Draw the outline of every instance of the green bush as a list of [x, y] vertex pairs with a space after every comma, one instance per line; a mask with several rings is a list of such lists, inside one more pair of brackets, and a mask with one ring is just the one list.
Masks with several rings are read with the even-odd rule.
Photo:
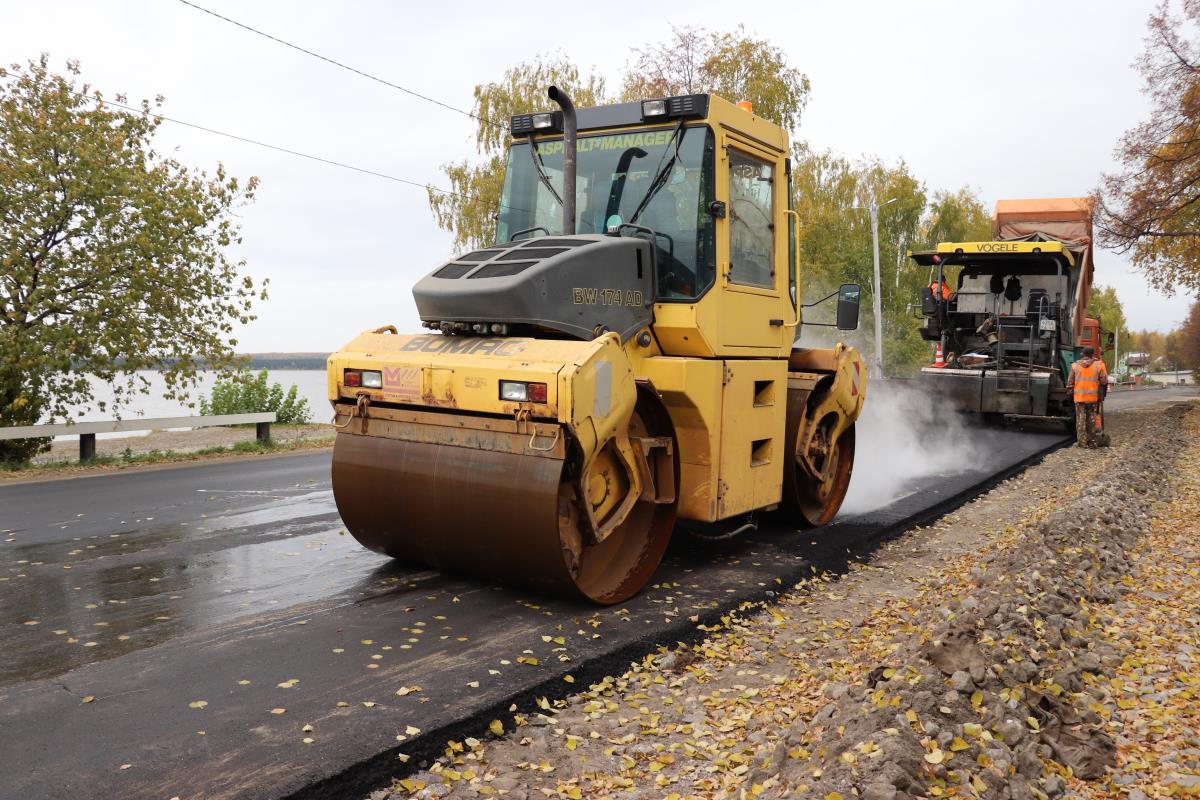
[[298, 388], [294, 383], [286, 393], [280, 383], [268, 384], [268, 371], [264, 369], [256, 374], [246, 371], [241, 371], [228, 380], [218, 381], [213, 387], [210, 399], [200, 398], [200, 414], [213, 415], [271, 412], [277, 413], [277, 422], [281, 424], [303, 424], [311, 421], [311, 412], [306, 399], [298, 397]]

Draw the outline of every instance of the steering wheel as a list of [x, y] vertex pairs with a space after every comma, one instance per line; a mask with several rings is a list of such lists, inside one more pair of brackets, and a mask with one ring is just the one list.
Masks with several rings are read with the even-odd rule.
[[659, 264], [659, 289], [668, 291], [675, 295], [694, 296], [697, 288], [697, 279], [694, 271], [672, 255], [666, 255]]

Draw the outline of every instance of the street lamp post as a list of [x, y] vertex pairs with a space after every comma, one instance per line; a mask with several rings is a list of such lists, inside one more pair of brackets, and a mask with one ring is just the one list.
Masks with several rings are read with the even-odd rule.
[[1115, 329], [1114, 344], [1114, 366], [1113, 370], [1114, 374], [1119, 381], [1120, 373], [1120, 363], [1119, 359], [1120, 349], [1120, 330], [1118, 325]]
[[874, 320], [875, 355], [874, 371], [875, 377], [882, 378], [883, 373], [882, 316], [881, 303], [881, 288], [878, 225], [878, 216], [880, 208], [896, 201], [895, 197], [881, 203], [875, 203], [873, 197], [867, 205], [853, 207], [868, 210], [871, 222], [873, 245], [873, 298]]

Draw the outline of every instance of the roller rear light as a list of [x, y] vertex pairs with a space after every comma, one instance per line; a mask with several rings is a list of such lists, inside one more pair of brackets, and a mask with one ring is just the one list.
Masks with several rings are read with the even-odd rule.
[[343, 384], [348, 387], [378, 388], [382, 388], [382, 371], [371, 370], [345, 369], [343, 377]]
[[509, 402], [523, 402], [546, 403], [548, 395], [547, 384], [542, 383], [501, 380], [500, 385], [500, 399]]

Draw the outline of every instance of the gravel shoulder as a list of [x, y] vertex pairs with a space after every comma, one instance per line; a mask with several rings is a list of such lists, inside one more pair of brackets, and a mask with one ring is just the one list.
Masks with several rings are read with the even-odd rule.
[[583, 798], [792, 797], [886, 800], [950, 796], [996, 798], [1169, 796], [1200, 791], [1200, 748], [1193, 658], [1200, 658], [1196, 513], [1200, 506], [1200, 411], [1191, 403], [1107, 415], [1115, 446], [1097, 451], [1063, 449], [928, 528], [912, 530], [842, 576], [816, 575], [769, 605], [756, 605], [726, 618], [695, 646], [666, 649], [562, 701], [515, 708], [472, 738], [447, 743], [444, 757], [432, 764], [412, 764], [401, 754], [396, 784], [372, 798], [439, 797]]
[[[142, 455], [154, 452], [188, 453], [219, 447], [231, 447], [241, 442], [254, 442], [256, 433], [254, 425], [233, 427], [211, 427], [186, 430], [154, 430], [145, 435], [96, 439], [96, 452], [98, 456]], [[332, 439], [336, 431], [329, 424], [307, 424], [303, 425], [272, 425], [271, 431], [272, 439], [278, 443], [289, 443], [297, 440]], [[73, 460], [78, 458], [79, 448], [77, 437], [53, 442], [50, 450], [33, 457], [34, 464], [40, 464]]]
[[1154, 512], [1148, 534], [1129, 555], [1135, 567], [1122, 581], [1122, 596], [1113, 606], [1104, 634], [1114, 645], [1121, 660], [1112, 670], [1095, 678], [1089, 685], [1116, 743], [1116, 766], [1099, 783], [1074, 783], [1071, 788], [1084, 798], [1130, 798], [1200, 796], [1200, 444], [1200, 414], [1194, 413], [1187, 419], [1183, 433], [1192, 444], [1182, 453], [1173, 471], [1174, 496]]

